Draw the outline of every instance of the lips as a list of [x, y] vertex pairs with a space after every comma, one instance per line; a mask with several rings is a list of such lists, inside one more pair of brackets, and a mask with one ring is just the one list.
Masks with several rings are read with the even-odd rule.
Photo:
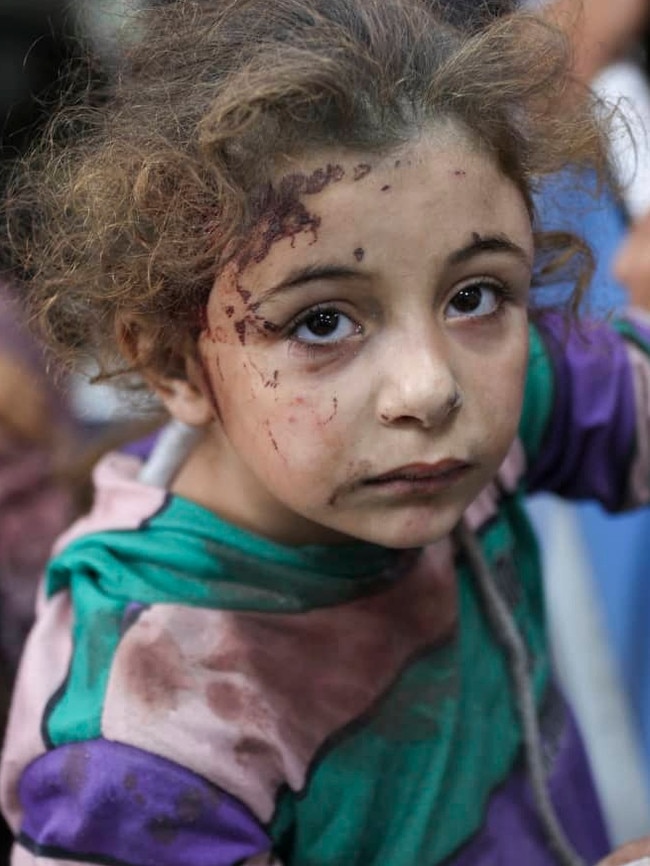
[[432, 464], [424, 463], [413, 463], [395, 469], [383, 474], [369, 478], [364, 480], [364, 484], [373, 485], [404, 483], [414, 485], [439, 482], [453, 479], [469, 468], [470, 464], [464, 461], [453, 459], [446, 459]]

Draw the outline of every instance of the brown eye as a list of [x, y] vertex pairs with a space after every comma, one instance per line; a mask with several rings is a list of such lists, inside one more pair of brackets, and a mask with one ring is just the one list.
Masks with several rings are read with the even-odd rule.
[[291, 334], [292, 339], [299, 342], [320, 345], [335, 343], [342, 341], [352, 336], [359, 331], [357, 324], [346, 315], [334, 308], [323, 307], [308, 311], [295, 326]]
[[482, 299], [482, 293], [481, 288], [474, 286], [463, 289], [455, 296], [452, 303], [457, 311], [461, 313], [472, 313], [479, 307]]
[[446, 318], [472, 318], [486, 316], [496, 311], [500, 306], [503, 299], [504, 291], [497, 285], [485, 282], [479, 282], [461, 288], [450, 301], [446, 309]]
[[333, 310], [322, 310], [313, 314], [303, 322], [305, 326], [314, 336], [321, 337], [325, 337], [329, 336], [335, 332], [339, 323], [339, 313]]

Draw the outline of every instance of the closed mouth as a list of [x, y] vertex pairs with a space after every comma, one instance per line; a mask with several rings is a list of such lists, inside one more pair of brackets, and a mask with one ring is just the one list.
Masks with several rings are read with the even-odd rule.
[[446, 459], [433, 464], [418, 463], [406, 465], [382, 474], [363, 480], [365, 485], [378, 485], [398, 483], [423, 484], [434, 482], [449, 480], [469, 468], [470, 464], [464, 461], [452, 459]]

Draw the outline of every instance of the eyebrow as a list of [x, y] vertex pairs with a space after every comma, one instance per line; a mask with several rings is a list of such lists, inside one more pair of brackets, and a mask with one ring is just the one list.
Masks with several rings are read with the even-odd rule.
[[482, 253], [497, 253], [504, 252], [515, 256], [530, 267], [531, 263], [529, 254], [520, 246], [509, 239], [506, 235], [498, 234], [481, 237], [478, 233], [473, 232], [471, 242], [450, 254], [447, 260], [448, 264], [453, 265], [461, 264]]
[[274, 295], [299, 285], [319, 280], [332, 280], [344, 278], [360, 278], [366, 275], [353, 268], [342, 265], [309, 265], [291, 270], [287, 277], [264, 292], [259, 302], [263, 302]]
[[[357, 269], [345, 265], [325, 264], [313, 264], [291, 270], [285, 279], [266, 290], [258, 301], [262, 303], [273, 296], [300, 285], [321, 280], [330, 280], [356, 278], [357, 279], [366, 277], [365, 273]], [[479, 254], [489, 252], [500, 253], [504, 252], [515, 256], [530, 267], [530, 258], [524, 249], [504, 235], [500, 234], [491, 235], [482, 237], [475, 232], [472, 237], [471, 242], [451, 253], [447, 259], [447, 265], [457, 265], [468, 261]]]

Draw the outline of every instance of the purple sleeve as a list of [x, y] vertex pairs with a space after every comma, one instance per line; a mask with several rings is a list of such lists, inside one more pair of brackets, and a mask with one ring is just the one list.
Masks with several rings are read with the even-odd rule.
[[625, 504], [630, 470], [635, 448], [637, 411], [632, 367], [626, 341], [610, 324], [598, 323], [576, 326], [553, 313], [539, 318], [538, 327], [549, 354], [553, 373], [553, 408], [539, 452], [527, 471], [528, 490], [532, 491], [550, 491], [569, 498], [590, 498], [598, 500], [607, 510], [618, 510]]
[[148, 458], [151, 453], [158, 438], [160, 431], [155, 432], [136, 440], [124, 444], [120, 449], [121, 452], [130, 456], [134, 456], [144, 461]]
[[130, 866], [153, 864], [157, 866], [232, 866], [271, 849], [271, 841], [262, 827], [245, 805], [187, 769], [163, 758], [114, 741], [98, 739], [85, 742], [68, 744], [48, 752], [31, 763], [23, 773], [18, 793], [25, 815], [18, 842], [35, 855], [85, 863], [108, 863]]

